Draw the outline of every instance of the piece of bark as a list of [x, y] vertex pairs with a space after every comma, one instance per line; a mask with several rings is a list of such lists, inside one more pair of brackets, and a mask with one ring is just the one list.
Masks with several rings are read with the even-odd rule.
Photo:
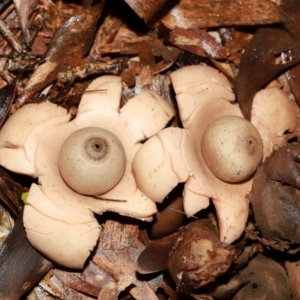
[[103, 229], [101, 233], [101, 245], [103, 249], [108, 250], [116, 250], [123, 249], [129, 247], [137, 248], [141, 245], [137, 239], [139, 234], [138, 223], [137, 219], [132, 219], [128, 217], [122, 216], [117, 216], [118, 221], [115, 219], [116, 215], [112, 214], [110, 215], [113, 217], [108, 219], [103, 226]]
[[[51, 270], [46, 276], [39, 284], [35, 291], [39, 291], [40, 290], [44, 295], [46, 291], [47, 296], [46, 300], [54, 299], [73, 300], [94, 300], [95, 298], [69, 287], [62, 282], [55, 276], [53, 276], [53, 272]], [[44, 300], [45, 296], [43, 295], [39, 297], [38, 296], [38, 300]]]
[[254, 25], [276, 23], [283, 21], [285, 17], [279, 7], [271, 1], [267, 0], [244, 0], [240, 1], [236, 0], [204, 0], [200, 1], [190, 0], [181, 0], [168, 14], [161, 19], [161, 21], [167, 28], [172, 29], [178, 27], [186, 29], [197, 28], [208, 28], [221, 26]]
[[[93, 261], [101, 268], [111, 275], [117, 282], [128, 276], [132, 276], [135, 277], [135, 262], [138, 255], [142, 249], [138, 249], [128, 248], [121, 250], [105, 250], [99, 245], [96, 255], [93, 257]], [[127, 291], [137, 300], [157, 300], [157, 296], [155, 295], [155, 291], [151, 288], [150, 283], [146, 281], [139, 281], [137, 278], [133, 287]], [[158, 288], [158, 285], [155, 286]]]
[[118, 298], [119, 294], [131, 285], [134, 285], [135, 281], [135, 277], [127, 276], [123, 278], [117, 283], [113, 282], [111, 282], [107, 283], [102, 289], [99, 295], [98, 296], [97, 300], [118, 300]]
[[215, 38], [208, 33], [204, 30], [196, 29], [184, 29], [176, 27], [175, 29], [170, 32], [169, 42], [181, 49], [203, 57], [211, 56], [211, 57], [219, 59], [225, 59], [229, 53], [228, 49], [224, 48], [221, 44], [216, 41]]
[[22, 212], [20, 214], [13, 229], [0, 248], [0, 299], [5, 300], [18, 300], [26, 293], [34, 287], [47, 273], [53, 266], [53, 264], [45, 258], [30, 245], [26, 237], [23, 223]]
[[55, 276], [61, 283], [61, 286], [64, 286], [84, 294], [91, 296], [97, 297], [103, 286], [110, 282], [114, 282], [113, 278], [93, 263], [93, 262], [89, 261], [86, 266], [82, 272], [70, 271], [62, 270], [58, 269], [54, 269], [51, 276]]
[[145, 2], [146, 1], [140, 0], [125, 0], [126, 3], [135, 11], [138, 16], [147, 22], [153, 18], [154, 16], [159, 10], [167, 1], [168, 0], [149, 0]]
[[113, 42], [115, 37], [123, 23], [121, 19], [116, 16], [108, 15], [104, 20], [102, 25], [100, 27], [96, 34], [92, 52], [93, 52], [95, 48], [99, 48], [103, 47], [108, 44]]
[[[128, 276], [134, 278], [134, 285], [127, 290], [136, 300], [152, 300], [157, 299], [155, 292], [160, 285], [162, 278], [161, 276], [157, 277], [153, 280], [141, 281], [137, 278], [135, 266], [137, 258], [141, 251], [145, 248], [138, 240], [138, 236], [135, 236], [137, 247], [129, 247], [122, 249], [116, 250], [118, 249], [108, 250], [104, 249], [101, 242], [97, 245], [92, 261], [99, 267], [110, 275], [117, 282], [125, 280]], [[115, 233], [115, 237], [119, 234], [121, 240], [122, 230]], [[100, 234], [100, 242], [102, 240], [102, 231]]]
[[0, 20], [0, 31], [1, 33], [6, 39], [13, 49], [19, 53], [22, 53], [23, 51], [22, 47], [16, 38], [7, 25], [3, 20]]

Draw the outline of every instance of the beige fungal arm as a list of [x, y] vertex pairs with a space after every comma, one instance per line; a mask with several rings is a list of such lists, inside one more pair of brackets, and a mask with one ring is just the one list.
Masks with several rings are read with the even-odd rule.
[[30, 204], [27, 204], [24, 213], [24, 225], [26, 229], [26, 233], [30, 243], [52, 261], [60, 265], [78, 269], [82, 268], [87, 258], [90, 254], [97, 242], [100, 230], [99, 225], [92, 213], [84, 210], [80, 213], [74, 212], [71, 207], [69, 210], [63, 210], [52, 202], [45, 194], [40, 186], [33, 184], [30, 189], [28, 197], [30, 198]]
[[183, 123], [184, 124], [194, 111], [204, 103], [213, 99], [220, 98], [229, 101], [234, 101], [235, 97], [231, 89], [231, 85], [223, 74], [212, 68], [204, 65], [202, 66], [189, 66], [178, 70], [170, 75], [175, 92], [179, 110], [180, 118]]
[[[10, 170], [17, 173], [25, 174], [30, 176], [37, 177], [38, 175], [35, 168], [35, 161], [36, 149], [39, 137], [41, 131], [45, 133], [47, 129], [58, 124], [66, 123], [70, 120], [70, 116], [66, 110], [51, 103], [44, 102], [40, 104], [29, 104], [18, 110], [6, 121], [0, 132], [0, 164]], [[41, 129], [40, 127], [41, 123], [45, 125]]]
[[187, 168], [182, 155], [182, 145], [185, 132], [178, 128], [167, 128], [159, 133], [144, 144], [137, 153], [133, 162], [133, 172], [138, 186], [151, 200], [161, 203], [171, 190], [180, 182], [186, 181], [189, 175]]
[[297, 104], [289, 98], [285, 92], [278, 88], [268, 88], [259, 91], [255, 96], [253, 102], [252, 117], [251, 121], [256, 128], [258, 128], [261, 136], [264, 142], [264, 158], [268, 157], [273, 151], [274, 146], [281, 147], [286, 145], [288, 136], [286, 133], [295, 130], [299, 108]]

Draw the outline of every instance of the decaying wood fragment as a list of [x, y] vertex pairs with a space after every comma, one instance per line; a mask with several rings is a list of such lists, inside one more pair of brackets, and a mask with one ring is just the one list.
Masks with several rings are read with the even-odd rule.
[[135, 1], [133, 0], [125, 0], [128, 5], [143, 19], [147, 22], [153, 18], [154, 16], [159, 10], [167, 1], [168, 0], [151, 0], [146, 2], [142, 0]]
[[138, 248], [140, 247], [140, 243], [137, 238], [139, 234], [138, 224], [137, 220], [126, 217], [118, 216], [114, 215], [115, 218], [109, 219], [104, 223], [103, 228], [101, 235], [101, 245], [103, 249], [108, 250], [117, 250], [124, 249], [129, 247]]
[[247, 25], [252, 25], [276, 23], [280, 22], [285, 18], [278, 6], [271, 1], [265, 0], [245, 0], [241, 1], [233, 0], [204, 0], [200, 1], [188, 0], [182, 0], [167, 14], [160, 21], [167, 27], [171, 29], [178, 27], [186, 29], [195, 28], [208, 28], [222, 26]]
[[218, 42], [216, 41], [214, 37], [204, 30], [196, 29], [184, 29], [175, 27], [177, 28], [173, 29], [170, 33], [169, 41], [176, 46], [183, 50], [185, 50], [195, 54], [199, 56], [204, 56], [202, 57], [210, 56], [215, 58], [224, 59], [229, 55], [229, 51]]
[[[137, 239], [134, 243], [136, 245], [121, 249], [114, 249], [110, 250], [104, 249], [101, 242], [98, 245], [96, 249], [95, 254], [92, 258], [92, 261], [99, 267], [110, 275], [117, 282], [127, 282], [125, 278], [133, 278], [132, 280], [134, 284], [127, 290], [136, 300], [146, 300], [157, 299], [155, 292], [161, 284], [162, 276], [159, 276], [152, 280], [146, 281], [140, 281], [136, 276], [136, 267], [135, 267], [137, 258], [141, 251], [145, 248], [138, 240], [137, 234], [133, 238]], [[120, 236], [120, 240], [122, 240], [122, 228], [115, 222], [115, 239], [118, 233]], [[102, 230], [100, 234], [100, 241], [102, 241], [106, 230]], [[112, 230], [113, 223], [110, 220], [108, 225]], [[122, 227], [128, 225], [120, 225]], [[131, 230], [135, 230], [132, 227]]]

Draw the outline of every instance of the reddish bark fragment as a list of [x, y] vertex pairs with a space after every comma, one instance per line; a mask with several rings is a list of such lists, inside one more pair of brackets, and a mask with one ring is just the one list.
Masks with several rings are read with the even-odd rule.
[[168, 0], [149, 0], [145, 2], [146, 1], [140, 0], [125, 0], [126, 3], [136, 12], [139, 17], [143, 19], [147, 22], [151, 19], [153, 18], [153, 17], [158, 11], [167, 1]]
[[270, 0], [244, 0], [240, 1], [234, 0], [204, 0], [200, 1], [190, 0], [182, 0], [165, 16], [160, 20], [167, 28], [172, 29], [178, 27], [186, 29], [197, 28], [208, 28], [220, 26], [249, 25], [267, 24], [280, 22], [285, 18], [278, 6]]
[[208, 33], [204, 30], [194, 29], [187, 30], [180, 28], [176, 28], [170, 32], [169, 42], [170, 42], [181, 49], [190, 52], [199, 56], [205, 57], [209, 56], [220, 59], [225, 59], [229, 53], [228, 49], [224, 48], [221, 44], [216, 41], [215, 38]]

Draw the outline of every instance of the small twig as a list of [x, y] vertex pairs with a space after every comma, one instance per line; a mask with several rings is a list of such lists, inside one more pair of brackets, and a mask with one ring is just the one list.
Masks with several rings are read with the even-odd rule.
[[117, 75], [121, 72], [124, 66], [124, 59], [115, 59], [117, 60], [112, 60], [108, 62], [96, 62], [88, 63], [83, 66], [76, 67], [70, 70], [58, 73], [57, 78], [58, 81], [63, 82], [71, 82], [75, 80], [76, 79], [81, 79], [91, 75], [106, 73]]
[[171, 207], [167, 207], [167, 209], [172, 210], [185, 215], [188, 217], [193, 218], [197, 220], [199, 219], [195, 216], [189, 216], [184, 212], [178, 209], [173, 208]]
[[11, 46], [11, 47], [19, 53], [21, 53], [23, 52], [23, 48], [22, 47], [19, 43], [15, 38], [13, 34], [10, 30], [6, 23], [2, 20], [0, 18], [0, 31], [3, 36], [4, 36], [7, 41]]
[[118, 202], [127, 202], [127, 200], [119, 199], [111, 199], [105, 198], [98, 196], [91, 196], [91, 197], [96, 199], [99, 200], [107, 201]]

